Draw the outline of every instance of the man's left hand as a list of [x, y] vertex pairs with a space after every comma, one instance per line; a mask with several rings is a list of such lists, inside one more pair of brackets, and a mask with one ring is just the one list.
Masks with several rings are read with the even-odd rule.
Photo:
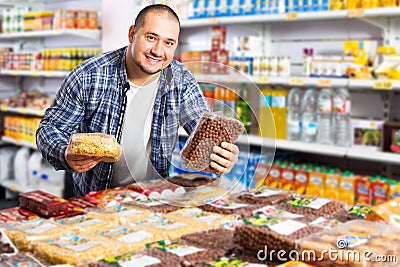
[[210, 155], [211, 161], [210, 166], [216, 170], [219, 174], [228, 174], [232, 169], [234, 165], [238, 160], [239, 148], [234, 144], [232, 144], [227, 142], [223, 142], [222, 141], [221, 146], [214, 146], [213, 148], [213, 152], [215, 152]]

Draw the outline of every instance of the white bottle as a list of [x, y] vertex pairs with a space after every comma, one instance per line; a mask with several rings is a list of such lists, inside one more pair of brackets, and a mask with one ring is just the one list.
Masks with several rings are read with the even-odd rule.
[[300, 140], [301, 126], [301, 103], [302, 93], [301, 89], [297, 87], [293, 87], [289, 92], [288, 96], [287, 117], [287, 139], [290, 140]]
[[350, 94], [347, 89], [343, 88], [339, 88], [341, 89], [337, 89], [333, 97], [334, 127], [334, 140], [336, 145], [344, 147], [348, 147], [350, 144], [350, 119], [351, 99]]
[[317, 113], [316, 109], [317, 103], [317, 92], [315, 88], [310, 88], [306, 90], [306, 91], [302, 99], [302, 107], [301, 130], [301, 140], [304, 142], [315, 142], [316, 138], [317, 128]]
[[38, 189], [38, 186], [40, 177], [39, 172], [43, 165], [42, 162], [42, 158], [43, 160], [41, 153], [37, 151], [34, 151], [30, 156], [28, 162], [28, 167], [29, 179], [30, 187], [33, 189]]
[[322, 88], [318, 95], [317, 108], [317, 135], [316, 139], [317, 143], [326, 144], [333, 144], [332, 135], [333, 124], [332, 115], [332, 88]]

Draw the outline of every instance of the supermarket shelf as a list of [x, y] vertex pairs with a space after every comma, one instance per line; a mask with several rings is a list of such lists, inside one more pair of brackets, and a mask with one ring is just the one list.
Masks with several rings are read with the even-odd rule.
[[[346, 157], [350, 159], [356, 159], [370, 161], [393, 164], [400, 164], [400, 154], [390, 153], [389, 152], [373, 151], [367, 149], [339, 147], [332, 145], [325, 145], [313, 143], [306, 143], [297, 141], [293, 141], [260, 137], [255, 135], [240, 135], [236, 143], [241, 145], [246, 144], [254, 146], [259, 146], [269, 148], [273, 148], [291, 151], [294, 151], [329, 156], [342, 157]], [[187, 138], [187, 134], [182, 130], [178, 134]]]
[[19, 146], [23, 146], [35, 149], [37, 149], [37, 147], [35, 143], [23, 140], [20, 140], [6, 136], [3, 136], [1, 140], [2, 142], [15, 144]]
[[31, 108], [21, 108], [11, 107], [3, 105], [0, 105], [0, 111], [7, 112], [11, 112], [26, 115], [39, 116], [43, 116], [44, 114], [44, 110], [40, 110]]
[[329, 20], [359, 18], [359, 19], [366, 18], [373, 18], [392, 17], [400, 15], [400, 7], [394, 7], [392, 8], [378, 8], [368, 9], [346, 10], [329, 11], [307, 12], [301, 12], [297, 13], [293, 12], [278, 14], [268, 14], [256, 15], [238, 16], [216, 17], [210, 18], [190, 19], [182, 22], [182, 28], [204, 27], [204, 25], [229, 25], [238, 24], [245, 25], [243, 24], [263, 23], [286, 22], [296, 21]]
[[0, 6], [9, 6], [9, 7], [25, 5], [26, 6], [36, 5], [41, 4], [45, 4], [62, 3], [68, 1], [74, 1], [72, 0], [12, 0], [14, 1], [6, 0], [0, 0]]
[[11, 191], [19, 193], [23, 193], [32, 191], [35, 189], [28, 187], [30, 186], [22, 186], [17, 184], [15, 180], [9, 179], [1, 181], [0, 182], [0, 186], [1, 186]]
[[31, 70], [9, 70], [4, 69], [0, 70], [0, 75], [18, 76], [22, 76], [41, 77], [58, 78], [62, 78], [66, 77], [69, 72], [65, 71], [51, 71]]
[[362, 149], [359, 149], [351, 148], [347, 153], [348, 158], [355, 159], [365, 160], [370, 161], [376, 161], [384, 163], [395, 164], [400, 164], [400, 154], [392, 153], [388, 152], [374, 151]]
[[6, 33], [0, 34], [0, 40], [3, 39], [14, 39], [24, 38], [47, 37], [69, 35], [99, 40], [101, 35], [101, 31], [99, 30], [81, 29], [59, 29], [55, 30], [35, 31], [24, 32]]

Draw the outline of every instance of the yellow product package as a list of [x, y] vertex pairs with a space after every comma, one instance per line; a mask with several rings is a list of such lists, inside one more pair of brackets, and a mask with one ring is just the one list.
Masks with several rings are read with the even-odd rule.
[[118, 161], [120, 157], [122, 152], [122, 148], [116, 140], [114, 136], [106, 134], [100, 133], [76, 133], [72, 135], [70, 140], [72, 148], [73, 153], [77, 155], [92, 156], [98, 156], [103, 157], [103, 162], [114, 162]]

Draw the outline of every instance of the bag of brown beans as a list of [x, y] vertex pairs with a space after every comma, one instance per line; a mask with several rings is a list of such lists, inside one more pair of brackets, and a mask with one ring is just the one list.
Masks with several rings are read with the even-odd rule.
[[226, 117], [217, 112], [213, 112], [209, 113], [205, 113], [197, 124], [196, 128], [189, 137], [184, 146], [180, 154], [182, 161], [184, 167], [195, 170], [204, 172], [217, 173], [214, 169], [210, 167], [211, 160], [210, 157], [214, 146], [220, 146], [222, 142], [227, 142], [232, 143], [236, 141], [239, 136], [245, 129], [243, 124], [239, 120]]

